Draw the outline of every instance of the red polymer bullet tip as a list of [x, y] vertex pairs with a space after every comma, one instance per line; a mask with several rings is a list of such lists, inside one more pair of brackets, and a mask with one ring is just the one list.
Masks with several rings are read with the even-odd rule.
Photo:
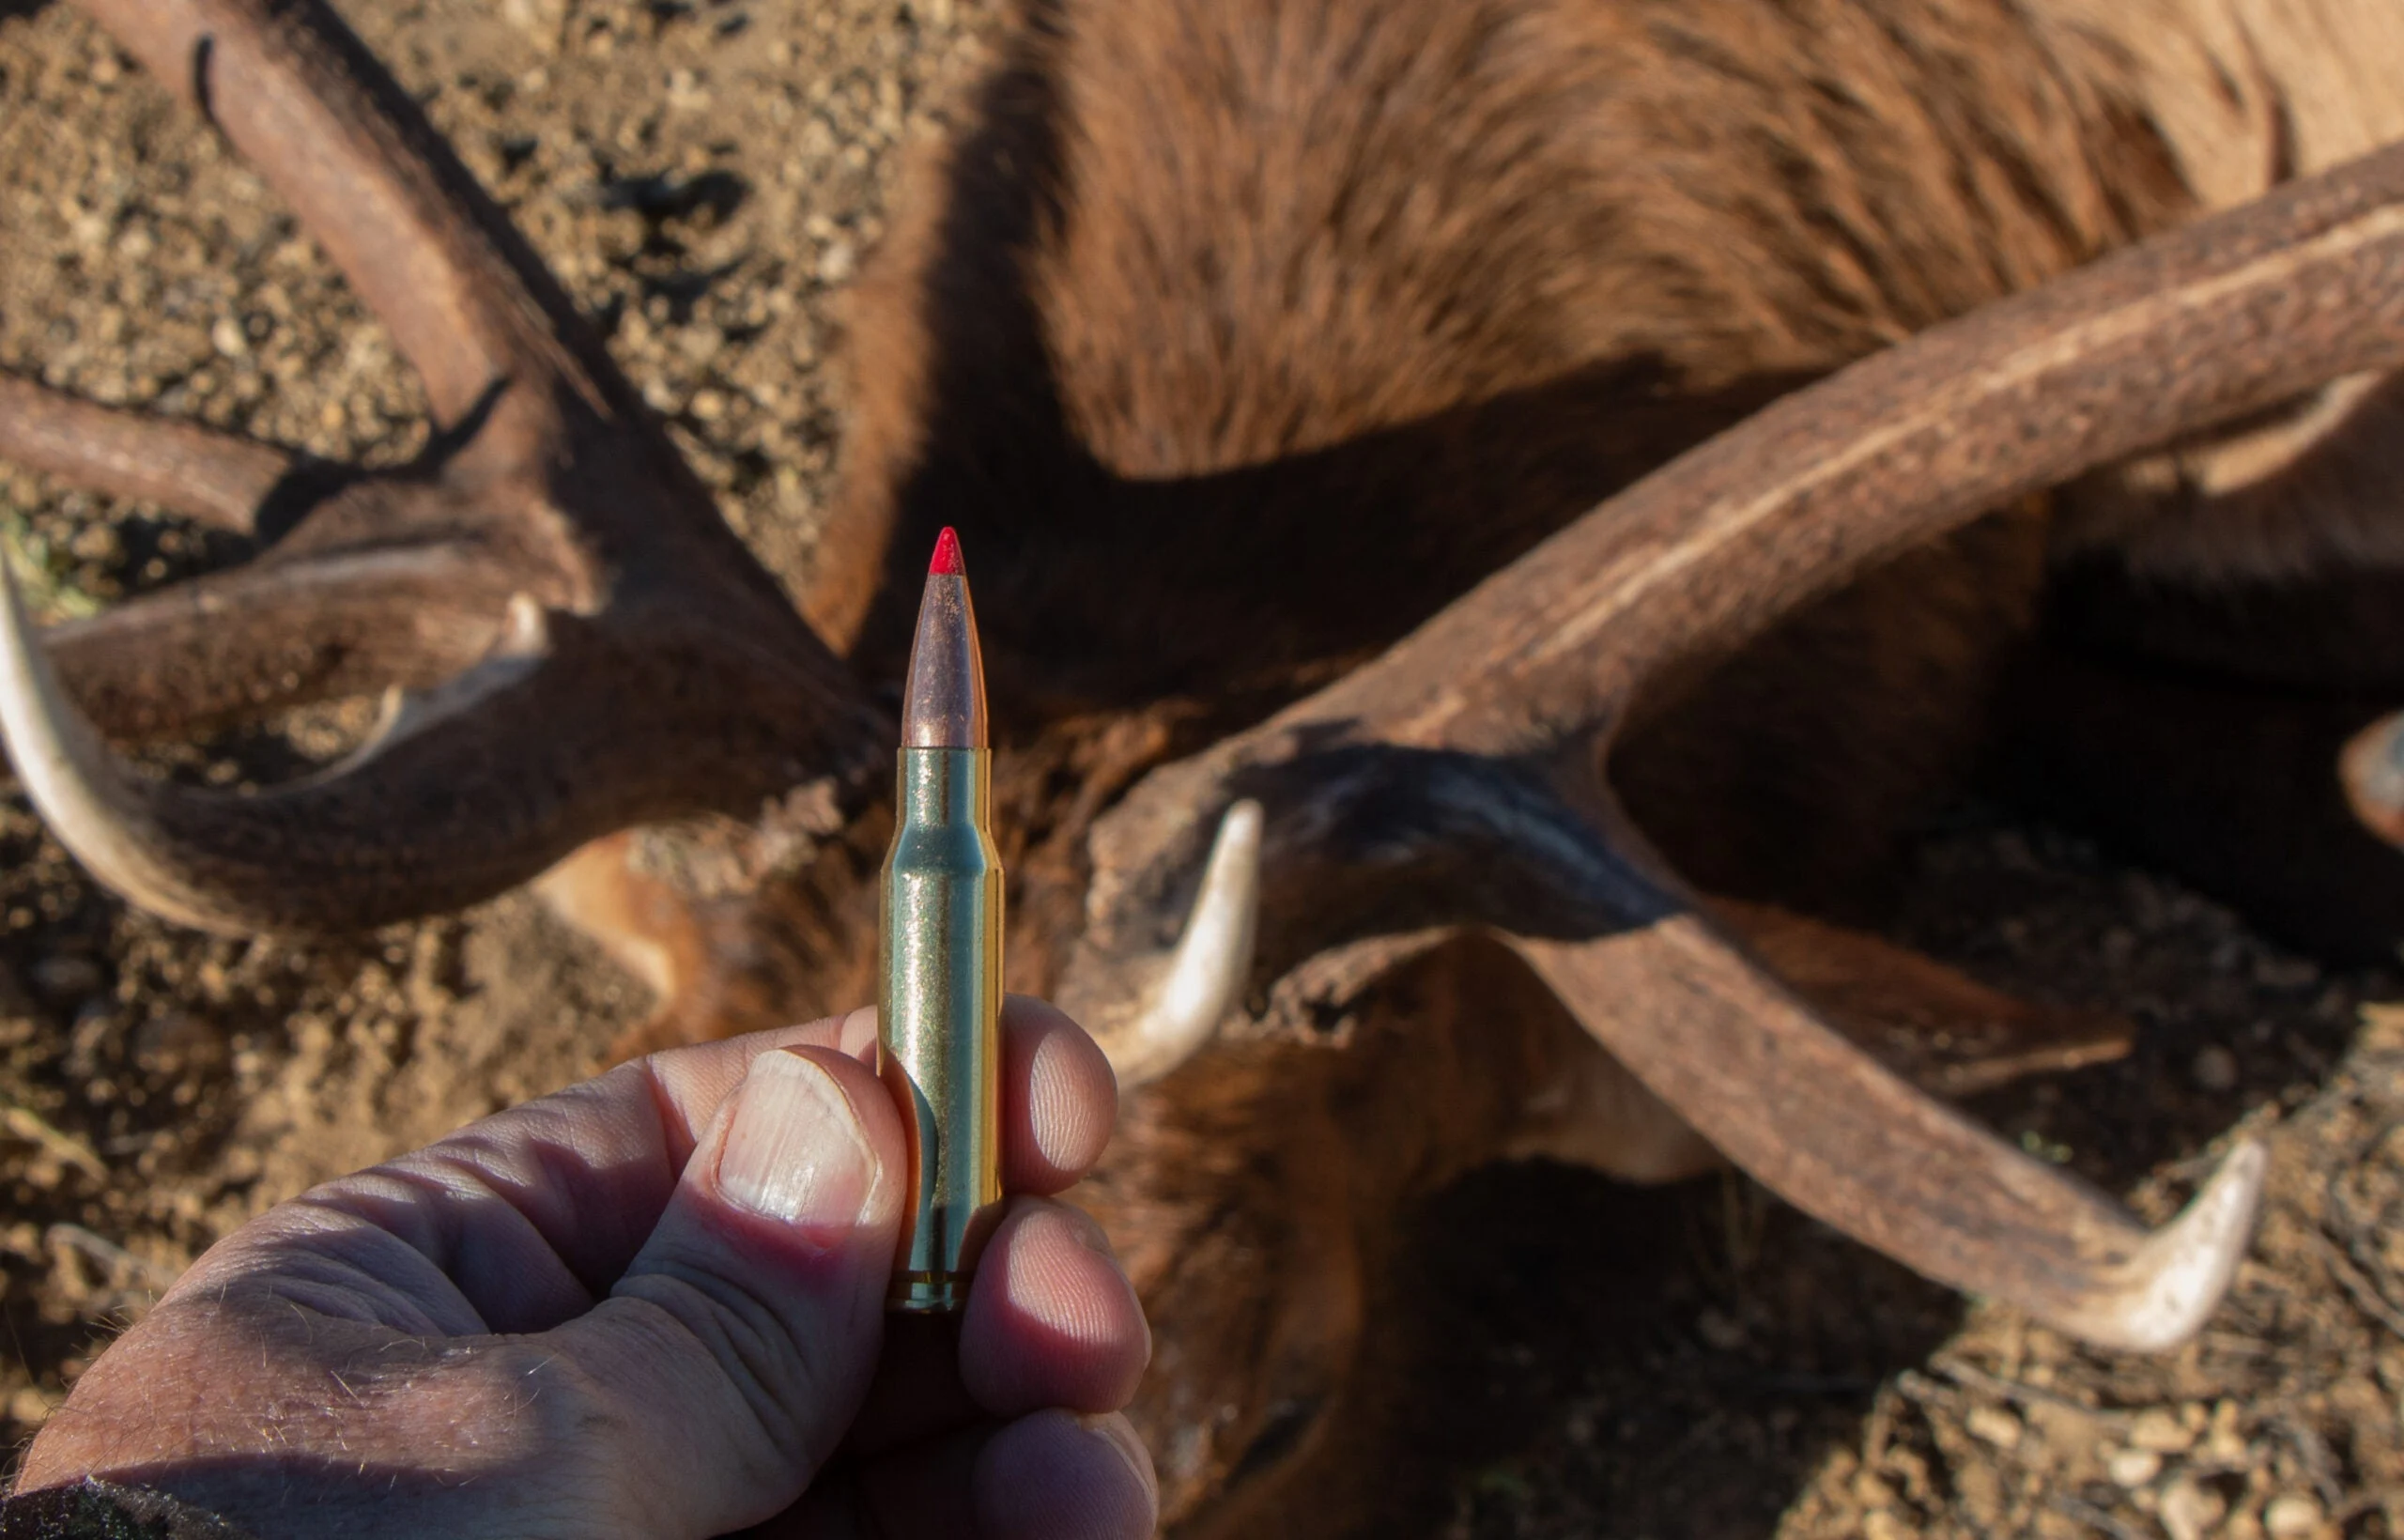
[[934, 548], [929, 570], [929, 575], [963, 575], [964, 569], [959, 544], [954, 530], [947, 525], [942, 531]]

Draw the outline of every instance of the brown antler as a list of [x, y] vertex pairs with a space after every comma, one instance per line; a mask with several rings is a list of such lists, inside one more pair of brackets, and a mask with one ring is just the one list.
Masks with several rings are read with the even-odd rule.
[[1096, 827], [1090, 923], [1062, 995], [1113, 1028], [1115, 1059], [1167, 1067], [1139, 1022], [1107, 1012], [1156, 962], [1181, 899], [1194, 890], [1203, 834], [1224, 810], [1249, 800], [1265, 809], [1258, 933], [1275, 946], [1248, 974], [1271, 981], [1323, 948], [1376, 954], [1379, 937], [1426, 928], [1482, 926], [1508, 939], [1602, 1043], [1726, 1154], [1796, 1205], [1940, 1281], [2010, 1300], [2091, 1341], [2157, 1347], [2191, 1333], [2218, 1299], [2243, 1247], [2265, 1163], [2258, 1147], [2240, 1146], [2178, 1224], [2151, 1236], [2109, 1200], [2002, 1143], [1903, 1083], [1848, 1043], [1722, 934], [1618, 813], [1597, 773], [1607, 743], [1630, 715], [1878, 556], [2089, 468], [2350, 373], [2404, 363], [2404, 148], [2381, 154], [2144, 246], [1912, 341], [1782, 402], [1635, 486], [1506, 568], [1371, 664], [1256, 729], [1151, 777]]
[[[822, 773], [856, 784], [888, 734], [860, 691], [721, 521], [703, 490], [542, 267], [369, 54], [317, 0], [88, 0], [88, 8], [159, 77], [201, 107], [294, 208], [423, 376], [439, 429], [425, 461], [400, 473], [369, 476], [188, 425], [158, 423], [67, 398], [25, 380], [0, 380], [0, 454], [102, 490], [157, 499], [215, 524], [248, 529], [270, 503], [306, 512], [258, 561], [52, 633], [56, 686], [8, 588], [0, 584], [0, 721], [27, 786], [65, 842], [128, 898], [189, 922], [226, 931], [347, 929], [453, 906], [525, 879], [584, 840], [624, 824], [710, 808], [738, 810]], [[414, 692], [365, 750], [327, 773], [254, 798], [218, 795], [149, 781], [116, 764], [66, 702], [78, 701], [111, 737], [161, 737], [324, 698], [393, 687]]]
[[0, 375], [0, 457], [77, 481], [90, 491], [166, 503], [210, 526], [247, 532], [254, 528], [256, 510], [295, 469], [295, 455], [193, 425], [160, 421], [59, 394], [24, 380]]

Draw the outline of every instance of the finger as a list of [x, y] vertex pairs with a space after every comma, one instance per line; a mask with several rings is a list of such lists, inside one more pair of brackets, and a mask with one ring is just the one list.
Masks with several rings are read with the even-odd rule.
[[[862, 1009], [847, 1015], [651, 1055], [593, 1080], [488, 1117], [424, 1149], [321, 1187], [254, 1223], [188, 1272], [184, 1288], [218, 1287], [225, 1278], [342, 1252], [353, 1269], [388, 1286], [375, 1313], [398, 1330], [421, 1332], [542, 1332], [582, 1314], [617, 1281], [658, 1221], [702, 1130], [760, 1054], [797, 1046], [832, 1048], [865, 1061], [874, 1058], [875, 1011]], [[1098, 1154], [1115, 1114], [1115, 1085], [1099, 1052], [1068, 1017], [1036, 1000], [1012, 996], [1004, 1009], [1005, 1179], [1011, 1185], [1049, 1193], [1075, 1179]]]
[[970, 1396], [990, 1415], [1013, 1416], [1050, 1407], [1091, 1413], [1113, 1412], [1130, 1404], [1150, 1357], [1151, 1337], [1136, 1294], [1098, 1224], [1079, 1210], [1056, 1201], [1016, 1199], [979, 1262], [961, 1330], [960, 1376]]
[[846, 1471], [810, 1490], [794, 1509], [747, 1535], [746, 1540], [1148, 1540], [1157, 1526], [1158, 1488], [1148, 1455], [1127, 1420], [1116, 1414], [1084, 1419], [1054, 1409], [1000, 1425], [981, 1424], [902, 1449]]
[[636, 1533], [711, 1535], [755, 1523], [788, 1507], [836, 1446], [863, 1399], [881, 1347], [882, 1308], [903, 1206], [907, 1166], [900, 1117], [874, 1073], [831, 1045], [763, 1054], [699, 1142], [655, 1229], [606, 1301], [546, 1337], [582, 1376], [608, 1411], [597, 1432], [612, 1443], [606, 1464], [623, 1511], [645, 1516]]
[[[1007, 994], [999, 1020], [1003, 1057], [1000, 1075], [1004, 1191], [1051, 1195], [1075, 1184], [1100, 1158], [1117, 1117], [1117, 1081], [1106, 1057], [1086, 1031], [1058, 1008], [1033, 996]], [[876, 1011], [870, 1007], [842, 1019], [847, 1043], [875, 1037]]]
[[999, 1429], [980, 1450], [971, 1483], [980, 1540], [1144, 1540], [1154, 1533], [1158, 1517], [1158, 1486], [1148, 1455], [1127, 1419], [1116, 1414], [1087, 1419], [1053, 1409], [1025, 1417]]
[[888, 1322], [885, 1357], [845, 1447], [851, 1457], [871, 1457], [980, 1422], [1056, 1406], [1096, 1414], [1127, 1406], [1149, 1359], [1150, 1336], [1136, 1296], [1098, 1226], [1079, 1210], [1047, 1199], [1015, 1199], [980, 1257], [967, 1309], [958, 1317], [898, 1317]]
[[1005, 1190], [1050, 1195], [1073, 1185], [1099, 1160], [1116, 1121], [1117, 1084], [1106, 1058], [1093, 1040], [1064, 1012], [1039, 998], [1009, 995], [1002, 1013], [1004, 1114]]

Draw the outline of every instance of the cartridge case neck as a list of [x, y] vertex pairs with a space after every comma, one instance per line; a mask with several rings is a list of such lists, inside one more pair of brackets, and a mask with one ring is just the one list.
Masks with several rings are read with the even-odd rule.
[[991, 815], [991, 750], [980, 748], [902, 747], [898, 755], [897, 822], [905, 824], [986, 824]]

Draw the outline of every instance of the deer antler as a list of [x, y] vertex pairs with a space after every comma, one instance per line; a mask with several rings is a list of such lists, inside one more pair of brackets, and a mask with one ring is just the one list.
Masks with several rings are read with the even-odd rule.
[[[890, 733], [858, 687], [717, 516], [706, 494], [539, 263], [370, 54], [317, 0], [87, 0], [87, 8], [159, 78], [199, 106], [292, 206], [423, 376], [439, 430], [426, 461], [399, 473], [369, 476], [188, 425], [152, 422], [0, 378], [0, 454], [102, 490], [158, 499], [212, 523], [251, 530], [268, 506], [306, 513], [257, 561], [52, 633], [53, 686], [8, 585], [0, 585], [0, 719], [31, 792], [64, 841], [127, 898], [192, 923], [231, 932], [343, 930], [453, 906], [530, 876], [584, 840], [626, 824], [705, 808], [740, 811], [818, 773], [865, 785]], [[327, 773], [254, 798], [163, 786], [116, 764], [68, 702], [79, 701], [112, 737], [166, 736], [323, 698], [392, 687], [417, 693], [365, 750]]]
[[[1148, 963], [1194, 879], [1202, 831], [1240, 798], [1263, 808], [1259, 981], [1322, 951], [1430, 927], [1485, 927], [1514, 946], [1596, 1039], [1724, 1153], [1799, 1207], [1941, 1282], [2010, 1300], [2065, 1330], [2104, 1344], [2159, 1347], [2191, 1333], [2217, 1301], [2246, 1241], [2265, 1160], [2242, 1144], [2177, 1224], [2150, 1235], [2108, 1199], [2009, 1147], [1894, 1077], [1837, 1034], [1714, 925], [1618, 812], [1598, 775], [1610, 739], [1629, 718], [1789, 610], [1887, 552], [2088, 469], [2350, 373], [2404, 363], [2404, 149], [2389, 151], [2160, 239], [1903, 345], [1782, 402], [1642, 482], [1499, 573], [1371, 664], [1247, 733], [1153, 775], [1095, 827], [1091, 922], [1062, 993], [1069, 1001], [1124, 995], [1129, 971]], [[1114, 1042], [1117, 1062], [1173, 1068], [1151, 1044]]]

